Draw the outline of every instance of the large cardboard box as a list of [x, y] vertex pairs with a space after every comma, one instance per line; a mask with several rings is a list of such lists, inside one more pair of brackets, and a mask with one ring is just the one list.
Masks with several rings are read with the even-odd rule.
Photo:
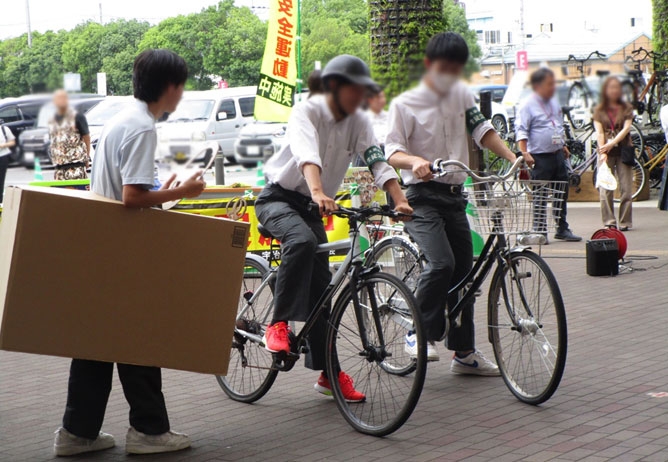
[[5, 197], [0, 236], [0, 346], [4, 350], [163, 367], [206, 373], [226, 374], [243, 272], [243, 264], [248, 238], [248, 224], [215, 218], [151, 209], [133, 210], [89, 192], [30, 187], [9, 188]]

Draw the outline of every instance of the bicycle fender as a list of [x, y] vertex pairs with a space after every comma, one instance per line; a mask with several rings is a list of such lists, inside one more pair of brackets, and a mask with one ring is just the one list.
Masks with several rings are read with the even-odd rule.
[[258, 255], [249, 252], [248, 254], [247, 252], [245, 257], [247, 260], [251, 260], [256, 263], [260, 265], [263, 269], [267, 271], [267, 272], [271, 270], [271, 268], [269, 262], [264, 258]]

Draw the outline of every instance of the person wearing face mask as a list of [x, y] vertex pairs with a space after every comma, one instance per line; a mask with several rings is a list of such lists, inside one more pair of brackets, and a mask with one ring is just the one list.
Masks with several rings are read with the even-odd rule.
[[[516, 138], [520, 149], [527, 163], [533, 167], [532, 174], [532, 179], [542, 181], [568, 181], [569, 177], [566, 162], [570, 154], [564, 142], [563, 114], [556, 97], [556, 82], [554, 73], [550, 69], [541, 68], [531, 74], [530, 81], [534, 93], [525, 100], [520, 108], [518, 117], [516, 121]], [[582, 238], [574, 234], [570, 229], [567, 220], [567, 211], [568, 189], [566, 188], [563, 198], [560, 202], [561, 210], [557, 232], [554, 236], [555, 239], [578, 243]], [[537, 226], [538, 231], [545, 231], [545, 219], [543, 223]]]
[[[468, 165], [468, 135], [472, 136], [476, 143], [513, 162], [517, 158], [507, 147], [476, 106], [474, 96], [460, 79], [469, 56], [467, 44], [459, 34], [448, 32], [433, 36], [427, 45], [425, 61], [426, 72], [419, 86], [400, 95], [391, 104], [385, 150], [386, 157], [392, 166], [401, 169], [402, 180], [408, 186], [407, 197], [411, 206], [415, 211], [415, 218], [405, 227], [421, 249], [427, 262], [418, 283], [417, 298], [428, 340], [428, 359], [434, 361], [439, 359], [434, 343], [444, 337], [446, 300], [452, 306], [458, 301], [457, 296], [448, 297], [448, 291], [468, 274], [472, 267], [473, 255], [471, 233], [465, 210], [467, 202], [464, 195], [463, 184], [467, 177], [466, 173], [453, 173], [440, 178], [434, 178], [430, 167], [435, 159], [456, 160]], [[451, 329], [447, 337], [447, 348], [455, 352], [450, 366], [453, 373], [493, 376], [499, 375], [498, 367], [486, 358], [475, 348], [473, 304], [463, 308], [460, 327]], [[417, 354], [414, 332], [409, 331], [406, 336], [405, 350], [410, 354]]]
[[[273, 319], [265, 334], [264, 343], [267, 350], [273, 353], [290, 351], [290, 342], [288, 321], [305, 321], [328, 285], [331, 278], [327, 253], [315, 253], [318, 245], [328, 241], [322, 218], [339, 208], [333, 198], [339, 189], [354, 154], [361, 153], [374, 176], [376, 184], [391, 195], [397, 211], [408, 214], [412, 211], [399, 185], [396, 173], [387, 163], [376, 141], [370, 121], [360, 108], [370, 87], [375, 86], [366, 63], [358, 57], [340, 54], [328, 63], [321, 74], [325, 94], [315, 95], [294, 107], [288, 122], [287, 141], [265, 166], [267, 185], [255, 201], [255, 210], [259, 221], [281, 244], [281, 264], [278, 271], [274, 293], [274, 308]], [[309, 351], [304, 365], [311, 370], [322, 371], [314, 387], [316, 391], [331, 396], [331, 380], [339, 379], [345, 399], [350, 402], [363, 402], [366, 395], [354, 388], [352, 378], [340, 370], [337, 377], [328, 377], [325, 372], [327, 318], [321, 315], [309, 334]], [[310, 203], [316, 203], [318, 208], [313, 210]]]

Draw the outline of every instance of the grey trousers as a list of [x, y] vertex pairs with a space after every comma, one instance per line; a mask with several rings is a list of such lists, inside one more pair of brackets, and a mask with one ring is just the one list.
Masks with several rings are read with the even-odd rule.
[[[409, 186], [407, 193], [408, 200], [416, 215], [420, 217], [406, 223], [406, 230], [419, 246], [426, 260], [426, 267], [420, 277], [416, 295], [428, 341], [436, 341], [442, 337], [445, 329], [445, 305], [454, 306], [459, 300], [459, 294], [449, 295], [449, 290], [463, 279], [470, 272], [473, 262], [473, 252], [470, 228], [465, 210], [467, 202], [464, 196], [450, 194], [443, 185], [435, 182]], [[473, 302], [463, 308], [460, 327], [450, 329], [445, 345], [452, 351], [467, 351], [475, 348], [475, 333], [473, 315]]]
[[[277, 239], [281, 242], [281, 262], [278, 271], [274, 296], [274, 321], [305, 321], [332, 279], [327, 253], [316, 254], [316, 249], [319, 244], [328, 242], [322, 219], [317, 212], [311, 212], [306, 208], [311, 199], [296, 192], [284, 190], [279, 185], [269, 185], [262, 192], [255, 202], [255, 212], [261, 224]], [[309, 352], [306, 357], [305, 367], [316, 370], [324, 370], [326, 366], [325, 357], [327, 320], [329, 309], [317, 321], [308, 338]]]
[[[621, 162], [621, 155], [609, 155], [607, 159], [607, 163], [613, 173], [617, 176], [620, 189], [619, 226], [624, 227], [632, 227], [633, 177], [634, 172], [632, 167]], [[600, 197], [602, 217], [604, 225], [608, 225], [617, 226], [618, 223], [615, 216], [614, 207], [614, 191], [610, 191], [600, 188]]]

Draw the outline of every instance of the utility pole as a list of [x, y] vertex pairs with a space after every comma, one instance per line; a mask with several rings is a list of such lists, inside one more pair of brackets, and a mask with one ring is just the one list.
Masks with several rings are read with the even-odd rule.
[[26, 20], [27, 24], [28, 40], [28, 46], [31, 47], [32, 45], [32, 37], [31, 24], [30, 13], [29, 0], [26, 0]]
[[99, 6], [99, 20], [100, 24], [103, 24], [103, 17], [102, 8], [102, 4], [100, 1]]
[[525, 30], [524, 11], [525, 13], [524, 6], [524, 0], [520, 0], [520, 23], [521, 45], [521, 49], [525, 51], [526, 45], [526, 38]]

